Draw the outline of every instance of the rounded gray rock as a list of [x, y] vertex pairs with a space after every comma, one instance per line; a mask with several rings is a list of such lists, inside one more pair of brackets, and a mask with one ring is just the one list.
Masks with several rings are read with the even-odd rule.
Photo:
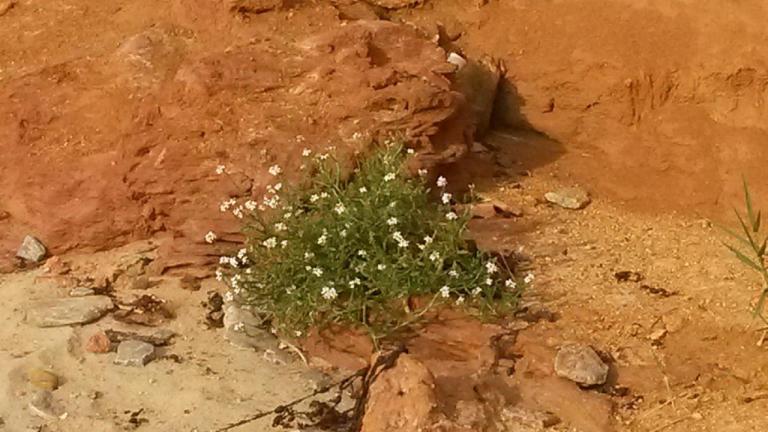
[[581, 385], [586, 386], [600, 385], [606, 383], [609, 368], [600, 358], [592, 348], [586, 345], [573, 343], [561, 346], [555, 358], [554, 368], [557, 375], [575, 382]]
[[153, 345], [148, 343], [136, 340], [128, 340], [120, 343], [117, 349], [117, 355], [114, 361], [114, 363], [119, 365], [141, 367], [145, 365], [149, 362], [154, 359], [155, 353], [155, 349]]
[[37, 263], [42, 261], [47, 254], [47, 249], [42, 242], [33, 236], [27, 235], [23, 240], [21, 245], [17, 251], [16, 256], [30, 262]]
[[585, 208], [591, 201], [591, 199], [587, 191], [579, 187], [566, 187], [553, 192], [549, 192], [544, 195], [546, 200], [559, 206], [568, 209], [576, 210]]

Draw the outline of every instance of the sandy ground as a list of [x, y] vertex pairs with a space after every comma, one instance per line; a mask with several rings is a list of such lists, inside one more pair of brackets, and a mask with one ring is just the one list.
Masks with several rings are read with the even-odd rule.
[[[44, 277], [42, 268], [32, 271], [4, 276], [0, 282], [3, 299], [0, 315], [3, 321], [0, 331], [0, 414], [8, 431], [44, 430], [49, 431], [76, 431], [85, 428], [101, 431], [133, 430], [129, 421], [132, 413], [142, 410], [138, 417], [148, 421], [140, 426], [142, 430], [193, 431], [210, 431], [262, 410], [267, 410], [310, 392], [319, 375], [308, 371], [300, 361], [289, 365], [277, 365], [262, 358], [262, 354], [230, 345], [223, 337], [221, 329], [208, 329], [204, 323], [205, 309], [201, 306], [211, 285], [206, 283], [201, 291], [193, 292], [179, 289], [178, 280], [166, 279], [151, 289], [152, 293], [169, 301], [177, 317], [161, 327], [177, 332], [175, 342], [162, 353], [179, 355], [181, 362], [160, 358], [142, 368], [113, 365], [115, 353], [93, 354], [83, 350], [86, 339], [99, 329], [149, 330], [116, 322], [109, 316], [89, 325], [59, 328], [36, 328], [24, 322], [25, 307], [30, 301], [67, 295], [68, 289], [61, 288], [55, 281]], [[27, 405], [35, 390], [24, 377], [31, 366], [53, 371], [64, 383], [53, 393], [56, 401], [68, 415], [64, 420], [43, 420], [31, 414]], [[138, 244], [113, 252], [71, 258], [73, 263], [92, 262], [100, 265], [134, 253]], [[268, 419], [242, 430], [271, 430]]]

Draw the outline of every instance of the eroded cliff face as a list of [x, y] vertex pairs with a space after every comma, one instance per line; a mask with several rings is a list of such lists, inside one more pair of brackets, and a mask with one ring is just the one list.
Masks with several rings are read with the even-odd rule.
[[[212, 264], [220, 252], [202, 242], [206, 231], [214, 229], [226, 240], [238, 240], [238, 220], [219, 211], [219, 202], [232, 197], [259, 199], [271, 178], [266, 169], [278, 163], [293, 181], [301, 177], [302, 149], [320, 150], [333, 145], [342, 156], [363, 150], [373, 137], [401, 131], [433, 163], [462, 154], [470, 144], [471, 122], [459, 114], [465, 98], [451, 88], [450, 76], [456, 67], [446, 62], [446, 52], [412, 27], [384, 21], [343, 22], [323, 6], [301, 8], [279, 15], [277, 27], [294, 26], [284, 33], [271, 31], [269, 21], [252, 27], [239, 13], [217, 3], [181, 1], [171, 5], [169, 21], [123, 37], [112, 49], [96, 49], [92, 55], [60, 60], [29, 71], [10, 71], [0, 83], [0, 142], [4, 147], [0, 166], [0, 209], [5, 212], [0, 239], [3, 267], [10, 268], [15, 250], [24, 234], [34, 233], [56, 254], [73, 248], [104, 249], [138, 238], [168, 236], [163, 255], [165, 269]], [[227, 175], [216, 176], [216, 166], [225, 164]], [[212, 16], [206, 28], [197, 28], [205, 23], [205, 12]], [[218, 25], [222, 37], [212, 37]]]
[[[488, 54], [505, 61], [507, 72], [495, 110], [496, 126], [533, 128], [549, 136], [555, 142], [520, 150], [536, 153], [527, 159], [533, 167], [555, 162], [551, 167], [561, 176], [591, 186], [599, 196], [630, 204], [633, 209], [660, 211], [679, 210], [713, 215], [737, 202], [742, 174], [749, 179], [760, 196], [768, 198], [768, 184], [762, 181], [764, 164], [768, 157], [768, 107], [765, 102], [768, 79], [768, 31], [764, 24], [768, 16], [765, 2], [683, 1], [565, 1], [543, 2], [533, 0], [489, 1], [484, 6], [451, 0], [432, 3], [432, 8], [400, 11], [400, 17], [431, 29], [440, 21], [447, 44], [473, 57]], [[516, 145], [497, 136], [497, 145]]]
[[[572, 183], [586, 184], [597, 197], [653, 212], [676, 210], [713, 215], [736, 201], [742, 175], [749, 179], [758, 198], [768, 197], [768, 183], [762, 182], [763, 166], [768, 158], [765, 96], [768, 79], [767, 8], [758, 0], [730, 4], [723, 1], [614, 1], [542, 2], [533, 0], [468, 2], [456, 0], [388, 3], [377, 6], [352, 0], [320, 2], [178, 0], [161, 4], [138, 0], [116, 7], [85, 0], [71, 0], [64, 8], [34, 8], [22, 2], [1, 17], [0, 36], [8, 42], [0, 52], [0, 216], [2, 269], [9, 269], [16, 248], [25, 234], [36, 234], [56, 253], [75, 248], [104, 249], [138, 238], [166, 235], [168, 267], [209, 263], [219, 251], [202, 244], [202, 234], [215, 227], [225, 238], [236, 239], [236, 221], [218, 212], [218, 202], [230, 196], [257, 197], [269, 180], [265, 168], [276, 163], [295, 174], [301, 149], [333, 145], [349, 153], [366, 145], [354, 135], [404, 130], [432, 164], [458, 158], [473, 140], [472, 107], [451, 82], [452, 66], [445, 61], [446, 51], [459, 51], [471, 61], [490, 57], [504, 64], [487, 145], [516, 147], [521, 171], [541, 168]], [[528, 128], [545, 134], [549, 139], [522, 140], [492, 130]], [[213, 173], [217, 164], [227, 165], [232, 175], [224, 181]]]

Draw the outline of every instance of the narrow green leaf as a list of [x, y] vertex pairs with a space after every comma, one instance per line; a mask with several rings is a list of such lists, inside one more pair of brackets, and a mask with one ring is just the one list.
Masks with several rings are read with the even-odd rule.
[[753, 224], [753, 231], [754, 233], [758, 233], [760, 229], [761, 223], [761, 211], [758, 211], [755, 222]]
[[717, 224], [714, 225], [724, 232], [740, 242], [747, 246], [751, 246], [750, 245], [749, 241], [735, 232], [729, 228], [723, 225]]
[[751, 231], [742, 217], [734, 208], [734, 212], [749, 242], [750, 247], [754, 250], [757, 250], [757, 246], [755, 244]]
[[758, 252], [758, 256], [761, 258], [763, 257], [766, 251], [766, 247], [768, 246], [768, 237], [766, 237], [766, 238], [763, 242]]
[[751, 196], [746, 178], [743, 178], [743, 185], [744, 191], [747, 210], [747, 215], [751, 226], [755, 226], [756, 221], [752, 204]]
[[757, 271], [762, 273], [763, 270], [762, 267], [749, 258], [740, 251], [734, 247], [728, 244], [724, 243], [725, 246], [735, 254], [737, 258], [745, 264]]
[[754, 312], [754, 316], [762, 316], [762, 311], [763, 311], [766, 299], [768, 296], [768, 289], [764, 289], [761, 294], [757, 304], [755, 307]]

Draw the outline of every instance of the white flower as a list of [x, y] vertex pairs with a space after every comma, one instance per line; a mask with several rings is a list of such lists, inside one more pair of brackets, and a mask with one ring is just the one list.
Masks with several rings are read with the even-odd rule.
[[275, 176], [279, 175], [282, 171], [281, 167], [279, 165], [275, 164], [270, 167], [268, 171], [272, 176]]
[[345, 229], [343, 230], [341, 230], [339, 234], [342, 238], [346, 238], [347, 236], [347, 230]]
[[447, 286], [443, 286], [439, 291], [440, 295], [444, 298], [448, 298], [450, 295], [450, 288], [446, 285]]
[[307, 157], [311, 155], [312, 151], [308, 148], [304, 148], [302, 152], [302, 156]]
[[306, 169], [306, 164], [301, 164], [299, 168], [299, 170], [301, 170], [302, 171]]
[[229, 257], [225, 256], [221, 256], [219, 260], [219, 264], [224, 265], [229, 263]]
[[534, 280], [534, 275], [531, 273], [529, 273], [525, 276], [524, 281], [527, 285], [528, 284], [532, 283]]
[[229, 210], [229, 208], [233, 207], [238, 202], [233, 198], [230, 199], [225, 201], [223, 201], [220, 205], [220, 210], [221, 212], [225, 212]]
[[440, 175], [436, 182], [437, 186], [442, 188], [446, 186], [447, 186], [447, 180], [445, 177], [441, 176]]
[[232, 292], [231, 291], [227, 291], [224, 295], [223, 298], [224, 302], [226, 302], [228, 303], [233, 301], [234, 300], [234, 296]]
[[247, 251], [245, 248], [243, 248], [239, 250], [237, 256], [240, 261], [244, 264], [246, 264], [248, 260]]
[[310, 259], [314, 257], [316, 255], [312, 252], [305, 252], [304, 254], [304, 258], [306, 259]]
[[507, 279], [504, 284], [508, 288], [513, 289], [517, 287], [517, 283], [513, 280], [511, 279]]
[[488, 284], [489, 286], [493, 284], [493, 282], [492, 278], [486, 278], [485, 282], [487, 286]]
[[357, 252], [358, 256], [362, 257], [366, 257], [367, 256], [367, 252], [364, 250], [360, 250]]
[[366, 187], [360, 187], [359, 190], [360, 193], [367, 193], [367, 191], [368, 191]]
[[234, 331], [239, 332], [243, 331], [244, 329], [244, 324], [241, 322], [237, 322], [232, 328]]
[[489, 274], [492, 274], [499, 270], [495, 263], [488, 261], [485, 266]]
[[456, 213], [454, 212], [448, 212], [445, 217], [449, 220], [456, 220], [458, 217]]
[[282, 183], [278, 182], [280, 183], [276, 183], [273, 188], [276, 191], [280, 191], [282, 188]]
[[425, 169], [418, 169], [418, 175], [421, 177], [425, 177], [428, 173], [429, 172]]
[[408, 148], [406, 152], [408, 153], [406, 154], [411, 154], [411, 155], [415, 153], [415, 150], [411, 148]]
[[471, 292], [472, 297], [473, 296], [476, 296], [480, 294], [482, 291], [483, 290], [479, 287], [475, 287]]
[[397, 176], [393, 173], [389, 173], [384, 176], [384, 181], [391, 181], [395, 179], [396, 177]]
[[320, 277], [323, 275], [323, 271], [321, 268], [317, 267], [311, 270], [312, 274], [318, 277]]
[[287, 240], [282, 240], [280, 243], [282, 249], [283, 247], [283, 249], [287, 247], [288, 243], [288, 241]]
[[443, 204], [450, 204], [452, 196], [452, 194], [448, 193], [443, 193], [441, 197], [441, 200]]
[[460, 305], [464, 303], [465, 299], [464, 296], [459, 296], [455, 303], [456, 305]]
[[387, 225], [392, 226], [397, 225], [398, 223], [398, 219], [395, 217], [391, 217], [386, 221]]
[[280, 199], [279, 196], [275, 195], [267, 199], [266, 195], [263, 199], [263, 204], [273, 209], [277, 208]]
[[217, 240], [217, 236], [216, 235], [213, 231], [209, 231], [209, 232], [205, 234], [204, 239], [207, 243], [211, 244]]
[[223, 165], [218, 165], [215, 170], [216, 174], [220, 175], [224, 173], [225, 173], [226, 169], [227, 168]]
[[429, 259], [433, 262], [434, 262], [440, 259], [440, 254], [437, 252], [433, 252], [429, 255]]
[[317, 243], [319, 245], [324, 245], [327, 241], [327, 235], [325, 232], [318, 238]]
[[245, 271], [246, 274], [251, 274], [252, 272], [252, 268], [247, 268]]
[[310, 196], [310, 202], [314, 203], [315, 202], [319, 200], [319, 196], [316, 194], [314, 194]]
[[459, 276], [458, 272], [455, 270], [453, 269], [448, 272], [449, 276], [455, 278]]
[[431, 244], [433, 241], [434, 240], [433, 237], [427, 236], [425, 236], [424, 239], [425, 244]]
[[237, 207], [232, 210], [233, 215], [240, 219], [242, 219], [244, 216], [243, 207]]
[[293, 213], [291, 212], [286, 212], [283, 216], [284, 219], [290, 219], [293, 215]]
[[404, 248], [408, 246], [409, 242], [403, 238], [402, 234], [398, 231], [397, 231], [392, 234], [393, 239], [397, 242], [400, 248]]
[[280, 232], [283, 231], [287, 230], [287, 228], [286, 224], [282, 222], [279, 222], [274, 225], [276, 231]]
[[323, 287], [321, 291], [321, 294], [323, 298], [330, 301], [336, 299], [338, 295], [336, 291], [333, 287]]
[[291, 286], [286, 288], [286, 293], [290, 295], [291, 294], [295, 291], [296, 287], [295, 285], [291, 285]]
[[219, 269], [217, 269], [215, 273], [216, 280], [220, 282], [223, 281], [223, 272]]
[[303, 333], [302, 332], [297, 330], [297, 331], [294, 332], [295, 336], [297, 337], [301, 337]]
[[268, 249], [274, 248], [277, 244], [277, 239], [274, 237], [272, 237], [262, 242], [263, 246], [264, 246]]
[[378, 270], [382, 271], [386, 269], [387, 267], [387, 266], [383, 264], [379, 264], [377, 267]]
[[335, 212], [340, 215], [344, 213], [346, 209], [345, 210], [345, 206], [341, 203], [337, 203], [334, 209]]
[[354, 288], [356, 286], [361, 284], [361, 280], [359, 278], [355, 278], [349, 282], [349, 286], [352, 288]]
[[319, 197], [323, 199], [328, 197], [330, 195], [326, 192], [322, 192]]
[[321, 160], [325, 160], [330, 156], [326, 153], [319, 155], [319, 159]]
[[252, 200], [249, 200], [245, 202], [244, 206], [247, 210], [252, 211], [254, 211], [257, 207], [258, 206], [257, 202], [256, 202]]

